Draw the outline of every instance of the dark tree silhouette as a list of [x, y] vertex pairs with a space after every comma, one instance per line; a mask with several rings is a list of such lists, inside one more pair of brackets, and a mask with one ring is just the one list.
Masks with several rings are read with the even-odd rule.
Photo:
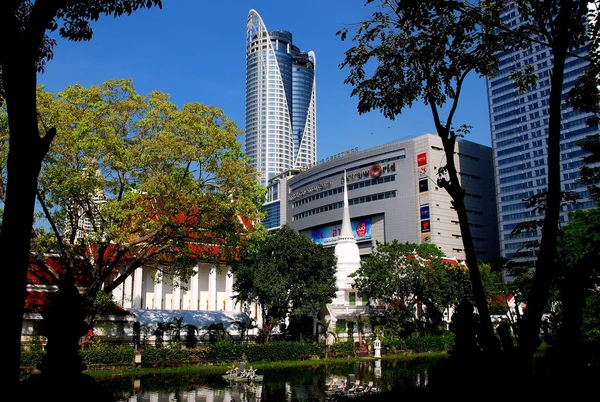
[[11, 258], [5, 258], [3, 264], [4, 280], [18, 291], [7, 302], [7, 334], [5, 367], [9, 368], [6, 378], [7, 391], [13, 395], [19, 384], [20, 342], [26, 287], [26, 277], [30, 255], [30, 247], [37, 182], [42, 162], [57, 131], [54, 126], [41, 133], [38, 126], [36, 99], [37, 73], [42, 71], [46, 62], [52, 59], [52, 50], [57, 41], [48, 35], [57, 31], [61, 38], [75, 41], [90, 40], [93, 33], [90, 23], [105, 15], [119, 16], [131, 13], [141, 8], [162, 7], [161, 0], [5, 0], [0, 2], [0, 36], [2, 40], [0, 47], [0, 91], [8, 111], [9, 139], [6, 192], [3, 196], [4, 208], [0, 238], [0, 253]]

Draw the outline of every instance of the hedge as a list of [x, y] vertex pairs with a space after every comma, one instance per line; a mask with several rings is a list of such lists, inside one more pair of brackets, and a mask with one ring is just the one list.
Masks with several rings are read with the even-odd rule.
[[[275, 341], [265, 344], [240, 344], [225, 340], [205, 347], [190, 349], [184, 349], [171, 345], [158, 348], [147, 346], [141, 348], [138, 352], [142, 354], [142, 361], [144, 365], [154, 366], [163, 365], [194, 364], [225, 364], [242, 360], [253, 362], [263, 361], [267, 362], [311, 359], [313, 356], [333, 358], [354, 356], [354, 342], [338, 342], [331, 345], [326, 345], [322, 343]], [[417, 353], [449, 350], [454, 342], [454, 336], [450, 334], [434, 337], [414, 337], [390, 341], [382, 341], [382, 355], [413, 352]], [[88, 365], [132, 365], [136, 351], [132, 346], [112, 346], [102, 344], [79, 352], [84, 363]], [[35, 367], [41, 360], [45, 352], [40, 348], [22, 348], [21, 353], [21, 367]]]

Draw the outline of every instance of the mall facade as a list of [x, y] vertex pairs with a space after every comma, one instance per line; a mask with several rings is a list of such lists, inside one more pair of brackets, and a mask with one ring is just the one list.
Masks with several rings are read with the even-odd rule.
[[[458, 219], [451, 203], [451, 198], [445, 190], [437, 186], [438, 169], [446, 165], [441, 139], [437, 135], [428, 134], [417, 137], [401, 140], [364, 150], [353, 149], [333, 156], [306, 170], [285, 172], [270, 180], [268, 188], [267, 217], [263, 223], [269, 230], [287, 224], [317, 243], [334, 246], [341, 229], [341, 209], [343, 205], [343, 184], [346, 179], [352, 228], [362, 257], [373, 252], [377, 242], [392, 242], [433, 243], [442, 249], [446, 256], [464, 262], [465, 256]], [[479, 259], [489, 261], [499, 256], [498, 234], [491, 148], [462, 139], [456, 146], [455, 161], [465, 193], [465, 199], [473, 239]]]

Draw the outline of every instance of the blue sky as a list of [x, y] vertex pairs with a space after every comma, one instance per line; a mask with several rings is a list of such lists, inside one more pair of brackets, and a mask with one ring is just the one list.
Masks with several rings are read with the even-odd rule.
[[[339, 69], [345, 50], [352, 46], [349, 41], [342, 42], [335, 34], [338, 30], [366, 18], [373, 8], [364, 6], [364, 0], [309, 0], [299, 1], [255, 0], [204, 1], [192, 0], [163, 0], [163, 9], [142, 10], [120, 18], [105, 17], [93, 24], [94, 36], [90, 42], [71, 42], [59, 39], [54, 54], [38, 83], [45, 85], [47, 90], [56, 92], [76, 83], [86, 86], [99, 84], [109, 79], [131, 78], [138, 93], [145, 94], [156, 89], [171, 95], [171, 101], [180, 106], [195, 101], [221, 108], [240, 128], [244, 129], [245, 77], [245, 25], [249, 10], [254, 9], [260, 14], [268, 30], [287, 30], [292, 32], [294, 44], [304, 51], [312, 50], [316, 53], [317, 95], [317, 147], [319, 159], [356, 147], [362, 150], [400, 139], [435, 132], [429, 109], [420, 104], [406, 110], [392, 122], [377, 111], [361, 115], [357, 111], [357, 98], [350, 98], [351, 86], [343, 83], [348, 71]], [[454, 125], [467, 124], [474, 126], [468, 140], [490, 146], [488, 106], [484, 80], [472, 75], [467, 79]]]

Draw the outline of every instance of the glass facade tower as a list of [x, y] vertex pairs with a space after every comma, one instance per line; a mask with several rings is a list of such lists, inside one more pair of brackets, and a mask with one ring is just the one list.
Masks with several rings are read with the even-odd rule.
[[249, 11], [246, 28], [246, 89], [245, 130], [245, 151], [260, 175], [259, 182], [266, 187], [269, 179], [287, 170], [305, 167], [316, 162], [316, 98], [315, 71], [316, 61], [314, 52], [305, 53], [292, 43], [292, 34], [287, 31], [268, 31], [259, 14], [254, 10]]
[[[487, 82], [487, 87], [491, 129], [491, 137], [494, 156], [495, 183], [497, 198], [497, 210], [501, 255], [519, 262], [530, 261], [536, 257], [535, 251], [522, 248], [524, 242], [541, 239], [541, 228], [536, 232], [524, 232], [517, 236], [511, 236], [511, 232], [520, 222], [541, 219], [540, 215], [529, 210], [524, 199], [547, 190], [547, 141], [549, 114], [550, 77], [553, 61], [551, 49], [534, 43], [532, 49], [507, 51], [499, 54], [499, 70], [496, 76]], [[577, 183], [584, 153], [576, 143], [589, 135], [600, 132], [598, 126], [590, 127], [586, 123], [590, 115], [579, 112], [563, 104], [562, 109], [561, 152], [561, 186], [564, 191], [572, 191], [581, 197], [578, 203], [562, 207], [561, 222], [568, 222], [568, 212], [574, 209], [588, 208], [596, 205], [590, 200], [586, 185]], [[563, 92], [564, 96], [576, 83], [588, 61], [578, 57], [589, 53], [585, 46], [573, 51], [575, 55], [568, 57], [565, 66]], [[509, 76], [514, 71], [533, 64], [538, 77], [537, 85], [524, 93], [520, 93]], [[509, 3], [502, 13], [504, 25], [514, 27], [521, 23], [519, 13], [514, 5]]]

